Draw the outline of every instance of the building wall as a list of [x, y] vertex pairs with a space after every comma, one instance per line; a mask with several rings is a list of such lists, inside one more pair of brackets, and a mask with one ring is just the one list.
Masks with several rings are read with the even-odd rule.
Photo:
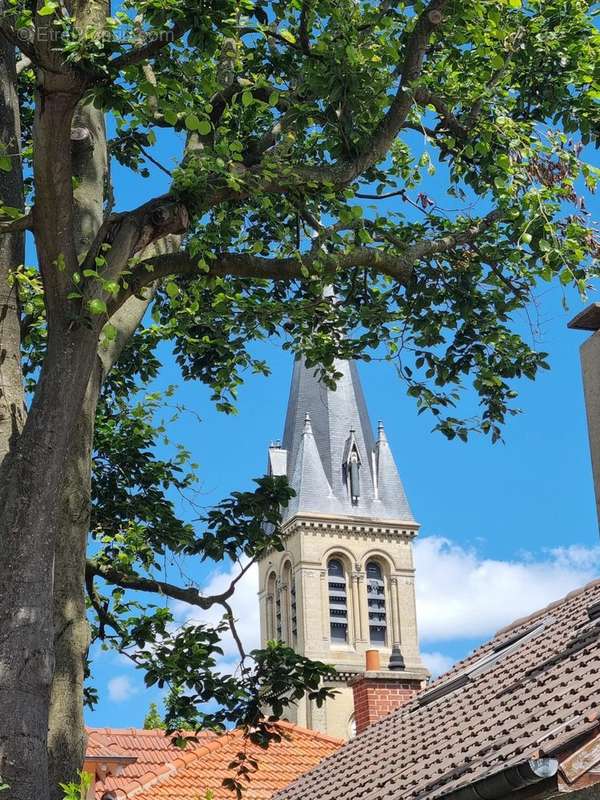
[[597, 331], [582, 344], [580, 350], [589, 441], [593, 474], [598, 519], [600, 523], [600, 331]]
[[[269, 553], [259, 564], [262, 646], [270, 638], [277, 638], [277, 623], [273, 621], [279, 612], [281, 638], [302, 655], [334, 665], [342, 678], [364, 670], [366, 650], [371, 649], [368, 616], [366, 563], [376, 559], [384, 575], [387, 627], [385, 646], [376, 645], [380, 651], [382, 668], [386, 669], [393, 650], [399, 650], [404, 660], [404, 670], [391, 673], [422, 681], [427, 675], [419, 654], [415, 604], [412, 541], [417, 531], [416, 523], [390, 523], [376, 520], [336, 519], [319, 516], [297, 515], [285, 527], [286, 551]], [[352, 690], [342, 680], [334, 685], [340, 692], [320, 710], [303, 700], [290, 721], [336, 736], [349, 737], [353, 712]], [[330, 642], [330, 629], [327, 563], [332, 556], [341, 560], [345, 569], [348, 600], [348, 639], [345, 645]], [[297, 634], [291, 631], [291, 597], [290, 574], [295, 584]]]

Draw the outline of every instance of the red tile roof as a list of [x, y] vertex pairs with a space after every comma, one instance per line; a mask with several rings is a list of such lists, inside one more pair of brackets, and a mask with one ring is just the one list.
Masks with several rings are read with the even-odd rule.
[[[88, 738], [86, 754], [90, 756], [132, 756], [136, 758], [135, 763], [125, 766], [119, 777], [109, 777], [102, 783], [96, 784], [96, 797], [100, 798], [104, 792], [120, 790], [120, 797], [126, 797], [137, 788], [138, 792], [150, 781], [155, 779], [156, 772], [180, 758], [183, 751], [171, 743], [171, 737], [166, 736], [163, 730], [150, 730], [131, 728], [91, 728], [87, 728]], [[209, 740], [215, 738], [215, 734], [203, 733], [198, 736], [199, 742], [189, 744], [185, 751], [191, 752]]]
[[[278, 725], [282, 736], [281, 742], [272, 744], [265, 750], [244, 741], [241, 731], [234, 731], [218, 736], [210, 734], [198, 744], [183, 750], [171, 746], [163, 731], [152, 731], [105, 729], [111, 732], [112, 744], [107, 747], [113, 754], [124, 754], [124, 746], [128, 747], [126, 755], [139, 753], [140, 759], [137, 765], [126, 767], [122, 776], [117, 778], [108, 778], [106, 782], [97, 786], [96, 797], [100, 798], [105, 791], [112, 790], [119, 799], [154, 800], [197, 800], [210, 791], [215, 800], [233, 800], [235, 793], [222, 787], [223, 778], [236, 776], [228, 767], [240, 749], [257, 762], [258, 768], [251, 778], [244, 793], [244, 800], [269, 800], [273, 793], [312, 768], [342, 745], [343, 741], [284, 722]], [[97, 745], [98, 737], [90, 736], [92, 748]]]
[[449, 671], [408, 704], [370, 727], [306, 775], [276, 795], [275, 800], [387, 800], [436, 800], [464, 787], [535, 758], [555, 756], [577, 737], [600, 729], [600, 581], [595, 581], [540, 611], [498, 632], [495, 637]]

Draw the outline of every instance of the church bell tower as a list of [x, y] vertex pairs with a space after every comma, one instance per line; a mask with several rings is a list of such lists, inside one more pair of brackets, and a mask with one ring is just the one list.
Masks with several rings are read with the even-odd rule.
[[351, 680], [364, 672], [366, 650], [378, 649], [381, 667], [375, 676], [385, 685], [401, 685], [407, 692], [418, 691], [428, 674], [419, 655], [415, 606], [412, 542], [420, 527], [412, 514], [381, 422], [375, 440], [355, 363], [337, 360], [334, 368], [342, 375], [334, 392], [324, 386], [302, 360], [295, 360], [283, 439], [268, 450], [268, 473], [287, 476], [295, 494], [284, 514], [285, 552], [270, 552], [259, 561], [259, 589], [262, 643], [272, 639], [281, 640], [306, 657], [334, 665], [338, 674], [334, 686], [339, 692], [321, 708], [303, 698], [292, 713], [291, 721], [338, 737], [349, 738], [355, 725]]

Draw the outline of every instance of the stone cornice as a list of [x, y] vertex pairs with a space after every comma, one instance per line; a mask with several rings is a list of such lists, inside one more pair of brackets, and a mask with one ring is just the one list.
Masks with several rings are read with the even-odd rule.
[[415, 539], [420, 527], [419, 523], [399, 520], [382, 520], [374, 518], [348, 517], [336, 517], [327, 515], [299, 513], [284, 524], [282, 531], [284, 536], [290, 535], [298, 530], [307, 529], [314, 533], [319, 531], [328, 532], [336, 532], [362, 536], [383, 535], [388, 535], [409, 540]]

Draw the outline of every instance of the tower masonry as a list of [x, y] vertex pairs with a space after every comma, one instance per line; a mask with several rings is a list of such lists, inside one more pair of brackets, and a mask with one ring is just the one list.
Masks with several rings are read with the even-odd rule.
[[349, 684], [364, 671], [366, 650], [378, 649], [381, 667], [377, 673], [384, 688], [392, 678], [410, 690], [419, 691], [428, 675], [420, 659], [416, 620], [412, 542], [420, 527], [412, 514], [381, 422], [375, 440], [355, 363], [337, 360], [335, 370], [342, 374], [335, 391], [326, 388], [300, 359], [295, 361], [283, 439], [268, 449], [268, 470], [271, 475], [286, 475], [295, 493], [284, 515], [285, 552], [269, 552], [259, 563], [259, 587], [262, 643], [277, 638], [304, 656], [334, 665], [337, 671], [336, 696], [320, 708], [304, 699], [292, 712], [290, 721], [340, 737], [352, 736], [355, 726], [353, 694]]

